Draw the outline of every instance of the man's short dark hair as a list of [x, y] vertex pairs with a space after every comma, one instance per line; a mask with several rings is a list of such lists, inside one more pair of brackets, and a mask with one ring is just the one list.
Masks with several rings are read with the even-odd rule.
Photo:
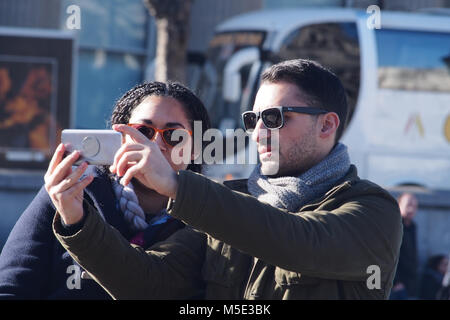
[[315, 107], [319, 107], [331, 112], [335, 112], [339, 116], [340, 124], [336, 132], [335, 142], [337, 143], [341, 137], [346, 125], [349, 109], [347, 102], [345, 90], [341, 82], [337, 76], [329, 70], [314, 61], [303, 59], [297, 59], [293, 60], [289, 60], [278, 63], [263, 72], [261, 79], [262, 83], [266, 82], [273, 83], [285, 82], [296, 85], [302, 94], [302, 97], [309, 106]]

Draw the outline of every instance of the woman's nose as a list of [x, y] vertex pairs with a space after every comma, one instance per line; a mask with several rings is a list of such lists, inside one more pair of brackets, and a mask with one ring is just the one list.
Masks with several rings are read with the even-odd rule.
[[167, 146], [163, 139], [162, 134], [161, 132], [156, 132], [154, 138], [153, 136], [153, 141], [155, 141], [158, 145], [161, 151], [165, 151], [167, 150]]

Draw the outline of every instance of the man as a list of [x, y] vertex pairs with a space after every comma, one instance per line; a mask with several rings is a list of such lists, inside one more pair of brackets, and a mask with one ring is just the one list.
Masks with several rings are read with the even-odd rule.
[[[144, 298], [155, 299], [186, 298], [203, 292], [206, 299], [386, 299], [389, 295], [396, 267], [401, 239], [401, 219], [396, 201], [385, 191], [373, 183], [359, 179], [355, 167], [351, 165], [345, 146], [337, 142], [342, 134], [348, 111], [343, 87], [336, 76], [315, 62], [304, 60], [293, 60], [277, 64], [264, 72], [253, 109], [254, 114], [243, 114], [246, 130], [253, 131], [252, 138], [256, 140], [261, 163], [248, 179], [227, 183], [228, 187], [187, 171], [173, 171], [162, 156], [155, 142], [144, 143], [138, 132], [127, 126], [115, 126], [116, 130], [131, 136], [136, 143], [144, 146], [125, 145], [116, 155], [111, 171], [121, 176], [125, 184], [133, 178], [171, 199], [167, 212], [191, 226], [175, 233], [168, 239], [153, 246], [145, 252], [138, 247], [133, 248], [116, 232], [102, 221], [95, 209], [86, 207], [83, 212], [72, 212], [71, 200], [60, 196], [53, 228], [59, 240], [71, 255], [116, 299]], [[57, 165], [51, 181], [63, 181], [65, 167]], [[270, 142], [276, 133], [279, 137], [279, 147]], [[70, 234], [65, 228], [68, 221], [72, 224]], [[65, 181], [66, 187], [73, 183]]]
[[403, 235], [399, 258], [398, 266], [391, 295], [391, 299], [396, 300], [402, 300], [417, 297], [418, 277], [417, 271], [418, 269], [416, 225], [413, 219], [417, 213], [418, 205], [418, 200], [415, 195], [408, 193], [403, 193], [398, 197], [398, 202], [402, 218], [403, 228]]

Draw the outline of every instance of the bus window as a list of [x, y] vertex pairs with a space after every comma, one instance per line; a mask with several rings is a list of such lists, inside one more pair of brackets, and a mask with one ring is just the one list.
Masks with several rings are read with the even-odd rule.
[[342, 82], [347, 94], [347, 98], [350, 109], [347, 124], [351, 119], [357, 102], [360, 83], [360, 49], [356, 24], [352, 22], [344, 23], [330, 23], [314, 24], [302, 27], [292, 32], [285, 40], [278, 54], [279, 60], [285, 60], [301, 58], [314, 60], [326, 67], [336, 74]]
[[385, 89], [403, 90], [414, 91], [450, 92], [450, 33], [427, 32], [421, 31], [400, 30], [388, 29], [381, 29], [376, 31], [376, 36], [378, 60], [378, 87]]
[[[240, 126], [240, 115], [241, 101], [236, 101], [230, 102], [224, 100], [223, 93], [223, 80], [225, 68], [229, 60], [240, 51], [246, 48], [257, 48], [261, 46], [265, 37], [265, 33], [260, 31], [237, 31], [233, 32], [226, 32], [216, 34], [211, 41], [207, 53], [207, 60], [200, 77], [198, 85], [195, 90], [205, 104], [206, 108], [208, 109], [213, 127], [220, 127], [222, 120], [227, 118], [231, 120], [230, 126]], [[254, 62], [243, 65], [239, 71], [241, 78], [241, 91], [245, 88], [247, 83], [252, 64]]]

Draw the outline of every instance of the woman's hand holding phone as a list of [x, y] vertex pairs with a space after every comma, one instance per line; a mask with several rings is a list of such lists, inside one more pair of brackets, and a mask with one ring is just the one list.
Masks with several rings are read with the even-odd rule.
[[[126, 186], [134, 177], [149, 188], [165, 196], [175, 199], [178, 184], [176, 172], [172, 168], [156, 143], [147, 139], [144, 135], [137, 130], [126, 125], [114, 125], [113, 129], [130, 136], [134, 142], [123, 144], [115, 155], [113, 164], [110, 168], [111, 172], [123, 177], [120, 182]], [[87, 176], [80, 180], [88, 165], [85, 161], [74, 170], [71, 169], [80, 156], [80, 151], [75, 151], [64, 157], [66, 149], [64, 144], [60, 144], [56, 150], [51, 160], [47, 171], [44, 177], [46, 189], [52, 201], [65, 224], [70, 225], [79, 222], [83, 216], [83, 191], [93, 180], [93, 176]]]
[[65, 148], [61, 143], [56, 150], [51, 160], [47, 171], [44, 177], [45, 183], [45, 188], [62, 219], [65, 224], [70, 225], [79, 222], [83, 216], [83, 191], [93, 180], [92, 176], [85, 177], [81, 180], [79, 180], [87, 168], [87, 164], [85, 161], [73, 171], [72, 167], [80, 155], [76, 150], [64, 158]]

